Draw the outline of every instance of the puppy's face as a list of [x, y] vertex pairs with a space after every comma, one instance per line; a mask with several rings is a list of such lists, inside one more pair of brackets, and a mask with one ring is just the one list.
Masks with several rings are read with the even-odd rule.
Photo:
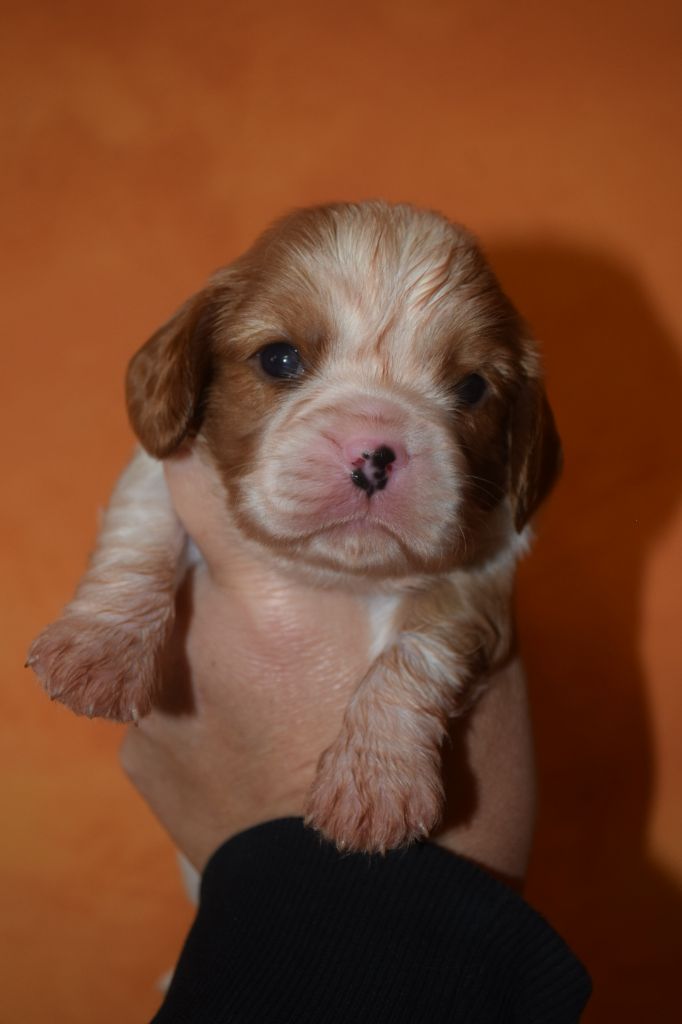
[[158, 458], [169, 454], [190, 434], [202, 435], [224, 479], [234, 517], [244, 533], [286, 557], [338, 573], [383, 577], [444, 570], [474, 561], [509, 539], [510, 531], [521, 529], [555, 479], [560, 449], [540, 380], [537, 357], [519, 319], [469, 235], [437, 215], [379, 203], [323, 207], [294, 214], [268, 231], [243, 258], [219, 273], [156, 334], [130, 363], [127, 398], [132, 422], [143, 445]]

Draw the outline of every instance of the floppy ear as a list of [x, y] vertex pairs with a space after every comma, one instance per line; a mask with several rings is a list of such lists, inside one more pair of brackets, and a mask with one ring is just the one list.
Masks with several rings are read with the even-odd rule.
[[520, 533], [555, 483], [561, 470], [562, 460], [561, 444], [541, 379], [527, 379], [525, 385], [519, 392], [511, 415], [510, 436], [510, 489], [515, 528]]
[[162, 458], [172, 453], [188, 435], [198, 428], [203, 394], [208, 384], [211, 370], [211, 337], [217, 312], [216, 291], [209, 286], [183, 304], [173, 317], [152, 336], [130, 361], [126, 379], [126, 398], [130, 422], [143, 447], [154, 457]]

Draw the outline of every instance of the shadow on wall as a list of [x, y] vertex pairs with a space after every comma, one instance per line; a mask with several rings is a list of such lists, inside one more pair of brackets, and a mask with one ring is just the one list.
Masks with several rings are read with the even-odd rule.
[[564, 444], [565, 468], [562, 481], [542, 516], [536, 552], [521, 568], [519, 602], [521, 642], [530, 682], [538, 751], [540, 811], [528, 896], [564, 934], [594, 975], [594, 997], [585, 1021], [607, 1024], [671, 1019], [678, 1011], [682, 894], [647, 855], [646, 836], [655, 783], [645, 675], [639, 654], [644, 580], [649, 556], [679, 502], [682, 458], [682, 377], [674, 343], [664, 332], [632, 272], [608, 256], [591, 250], [541, 243], [493, 248], [488, 253], [504, 286], [543, 344], [550, 396]]

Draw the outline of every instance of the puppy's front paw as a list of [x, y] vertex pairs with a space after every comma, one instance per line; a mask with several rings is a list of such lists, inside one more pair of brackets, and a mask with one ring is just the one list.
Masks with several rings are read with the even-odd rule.
[[158, 680], [161, 649], [157, 637], [151, 637], [135, 626], [122, 625], [94, 615], [66, 615], [45, 628], [31, 646], [26, 664], [34, 671], [50, 698], [58, 700], [76, 713], [94, 717], [101, 717], [124, 722], [136, 720], [149, 712]]
[[429, 758], [410, 757], [410, 751], [405, 751], [402, 758], [394, 751], [388, 752], [364, 748], [352, 740], [348, 743], [341, 737], [322, 757], [308, 801], [306, 823], [317, 829], [341, 850], [368, 852], [382, 852], [426, 837], [440, 820], [443, 801], [442, 785], [437, 765]]

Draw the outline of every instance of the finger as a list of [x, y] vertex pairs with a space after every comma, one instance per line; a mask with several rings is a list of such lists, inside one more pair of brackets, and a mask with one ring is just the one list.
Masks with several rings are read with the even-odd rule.
[[152, 778], [161, 776], [165, 764], [172, 755], [173, 745], [167, 732], [159, 729], [140, 726], [128, 728], [118, 752], [119, 762], [124, 772], [136, 788], [148, 787]]

